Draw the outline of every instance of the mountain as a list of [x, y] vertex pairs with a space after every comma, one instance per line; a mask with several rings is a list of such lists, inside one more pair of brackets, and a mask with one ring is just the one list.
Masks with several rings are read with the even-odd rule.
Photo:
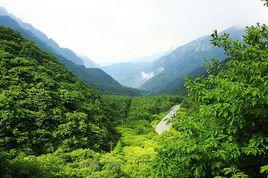
[[121, 63], [117, 63], [105, 66], [102, 67], [103, 70], [114, 78], [120, 83], [125, 86], [136, 88], [138, 88], [157, 73], [151, 71], [151, 69], [153, 65], [153, 61], [169, 53], [170, 52], [160, 52], [150, 56], [146, 56], [131, 60], [130, 62]]
[[83, 60], [83, 62], [86, 68], [99, 68], [101, 67], [89, 58], [86, 56], [82, 55], [82, 56], [79, 57]]
[[8, 16], [15, 20], [18, 24], [19, 26], [25, 30], [29, 31], [44, 43], [46, 44], [56, 52], [60, 55], [73, 62], [78, 65], [83, 65], [83, 60], [76, 55], [73, 51], [67, 48], [61, 48], [56, 42], [51, 39], [50, 39], [43, 33], [32, 26], [31, 24], [23, 22], [23, 21], [11, 14], [6, 10], [2, 7], [0, 7], [0, 15], [3, 16]]
[[116, 133], [108, 117], [104, 113], [104, 108], [99, 95], [93, 88], [85, 84], [70, 72], [51, 55], [41, 50], [31, 41], [27, 40], [19, 33], [6, 27], [0, 27], [0, 104], [1, 112], [0, 133], [1, 149], [8, 151], [12, 149], [23, 151], [28, 154], [41, 154], [53, 152], [58, 149], [67, 150], [72, 150], [82, 148], [90, 148], [94, 150], [109, 150], [109, 143], [115, 141]]
[[136, 88], [139, 88], [145, 81], [149, 79], [150, 75], [151, 74], [146, 72], [151, 68], [152, 64], [153, 63], [134, 63], [128, 62], [130, 63], [118, 63], [107, 66], [102, 67], [103, 70], [114, 78], [120, 83], [125, 86]]
[[[110, 76], [103, 71], [100, 71], [100, 69], [88, 69], [82, 65], [83, 61], [75, 54], [70, 50], [66, 48], [59, 48], [58, 44], [52, 40], [47, 38], [43, 33], [33, 27], [29, 24], [24, 23], [20, 20], [16, 21], [17, 18], [10, 14], [8, 15], [0, 16], [0, 26], [6, 26], [18, 31], [25, 37], [33, 41], [43, 50], [50, 52], [60, 63], [64, 64], [66, 68], [76, 75], [81, 79], [88, 84], [92, 85], [100, 91], [106, 93], [111, 93], [129, 95], [133, 96], [134, 95], [140, 95], [141, 91], [134, 89], [129, 88], [122, 86]], [[7, 11], [0, 7], [0, 15], [7, 14]], [[78, 58], [81, 62], [78, 62]], [[61, 54], [64, 53], [64, 56]], [[25, 28], [21, 27], [24, 26]]]
[[[161, 92], [166, 93], [179, 93], [181, 95], [185, 95], [187, 92], [187, 90], [184, 85], [185, 83], [185, 79], [184, 77], [180, 77], [175, 79], [164, 87]], [[197, 77], [203, 76], [207, 74], [205, 67], [199, 67], [188, 73], [187, 72], [186, 76], [192, 79], [196, 78]]]
[[[184, 87], [185, 82], [185, 78], [177, 78], [170, 83], [164, 88], [163, 88], [162, 92], [165, 93], [175, 93], [173, 94], [179, 93], [181, 95], [185, 95], [187, 94], [187, 90], [185, 86]], [[194, 79], [198, 77], [207, 77], [208, 75], [208, 74], [207, 70], [205, 66], [201, 66], [203, 67], [199, 67], [190, 72], [191, 73], [186, 74], [186, 76], [192, 79]], [[226, 70], [227, 68], [226, 63], [231, 60], [228, 58], [227, 58], [220, 62], [220, 63], [223, 68], [223, 70]]]
[[[185, 45], [179, 47], [167, 55], [155, 61], [152, 68], [150, 72], [159, 73], [153, 77], [143, 84], [140, 88], [144, 90], [149, 91], [154, 93], [161, 92], [164, 90], [167, 90], [168, 85], [170, 85], [175, 82], [182, 81], [185, 76], [193, 71], [198, 68], [203, 66], [206, 59], [209, 60], [212, 58], [215, 58], [221, 61], [225, 59], [226, 57], [223, 50], [218, 48], [210, 44], [211, 36], [206, 36], [197, 39]], [[230, 34], [230, 37], [236, 40], [242, 39], [244, 32], [244, 28], [232, 27], [224, 31], [220, 34], [226, 33]]]

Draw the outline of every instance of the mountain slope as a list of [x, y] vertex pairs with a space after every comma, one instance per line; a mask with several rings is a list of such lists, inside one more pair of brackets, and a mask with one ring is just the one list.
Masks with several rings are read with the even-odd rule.
[[[177, 48], [172, 52], [156, 61], [155, 61], [153, 66], [152, 71], [160, 71], [158, 75], [154, 76], [141, 86], [141, 90], [142, 89], [152, 92], [160, 92], [164, 90], [171, 83], [176, 80], [183, 80], [184, 76], [190, 73], [196, 69], [203, 66], [206, 58], [207, 59], [215, 58], [222, 61], [225, 57], [223, 50], [218, 48], [211, 45], [210, 42], [211, 36], [205, 36], [187, 44]], [[221, 33], [229, 33], [233, 39], [241, 39], [243, 32], [243, 28], [237, 28], [233, 27], [226, 30]]]
[[1, 148], [6, 150], [15, 149], [21, 150], [28, 154], [39, 154], [52, 152], [59, 148], [66, 150], [89, 147], [95, 150], [108, 150], [108, 142], [115, 139], [114, 135], [115, 133], [111, 125], [111, 121], [104, 114], [100, 97], [96, 91], [82, 82], [70, 72], [52, 56], [46, 52], [42, 51], [31, 41], [27, 40], [17, 32], [5, 27], [0, 27], [0, 109], [0, 136]]
[[114, 78], [122, 84], [122, 85], [135, 88], [139, 88], [148, 78], [148, 76], [146, 76], [148, 70], [151, 68], [152, 64], [153, 63], [117, 63], [111, 65], [102, 67], [103, 70]]
[[84, 62], [84, 66], [87, 68], [99, 68], [99, 65], [98, 65], [89, 58], [88, 57], [83, 55], [84, 56], [80, 56], [80, 57], [83, 61]]
[[[20, 32], [25, 37], [35, 42], [41, 49], [49, 52], [60, 62], [65, 65], [65, 67], [76, 75], [81, 79], [87, 83], [93, 86], [102, 92], [108, 93], [112, 93], [128, 95], [139, 95], [142, 93], [137, 90], [121, 86], [118, 82], [104, 72], [96, 72], [96, 69], [88, 69], [81, 65], [76, 64], [71, 60], [61, 55], [61, 52], [58, 52], [57, 44], [48, 38], [41, 32], [37, 30], [31, 30], [35, 32], [34, 33], [21, 27], [19, 23], [13, 18], [9, 16], [0, 16], [0, 25], [9, 27], [15, 30]], [[63, 50], [71, 57], [73, 52], [67, 49]], [[0, 8], [0, 14], [3, 14], [3, 7], [2, 12]], [[32, 25], [27, 25], [28, 29]], [[40, 34], [37, 36], [34, 34]]]
[[[185, 86], [184, 87], [185, 82], [185, 78], [176, 78], [171, 82], [164, 88], [163, 88], [162, 92], [167, 93], [178, 93], [182, 95], [183, 95], [187, 94], [187, 90]], [[199, 67], [190, 72], [191, 73], [186, 74], [186, 76], [192, 79], [194, 79], [198, 77], [207, 77], [208, 75], [208, 73], [205, 66], [201, 66], [203, 67]], [[220, 62], [220, 63], [224, 70], [227, 68], [226, 64], [230, 59], [228, 58], [224, 60]]]
[[[178, 94], [184, 95], [188, 92], [187, 91], [184, 85], [185, 83], [185, 79], [184, 77], [180, 77], [175, 79], [174, 80], [165, 86], [165, 88], [163, 88], [161, 92], [168, 93], [180, 93]], [[197, 77], [200, 77], [206, 74], [206, 71], [204, 67], [199, 67], [190, 72], [191, 73], [186, 74], [186, 76], [191, 78], [193, 79]]]
[[0, 15], [3, 16], [8, 16], [17, 22], [20, 27], [28, 31], [29, 31], [38, 38], [44, 43], [60, 55], [64, 57], [69, 60], [78, 65], [83, 65], [83, 60], [78, 57], [73, 51], [67, 48], [61, 48], [56, 42], [51, 39], [50, 39], [43, 33], [35, 28], [30, 24], [22, 21], [18, 18], [11, 14], [6, 10], [2, 7], [0, 7]]

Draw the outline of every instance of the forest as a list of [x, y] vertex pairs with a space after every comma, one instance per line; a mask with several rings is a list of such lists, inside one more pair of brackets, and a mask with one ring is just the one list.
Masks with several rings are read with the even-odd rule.
[[[75, 76], [72, 72], [68, 71], [63, 64], [59, 63], [51, 53], [41, 50], [34, 42], [27, 39], [18, 32], [6, 27], [0, 26], [0, 162], [0, 177], [7, 178], [28, 178], [103, 177], [177, 177], [186, 178], [190, 177], [241, 178], [268, 177], [268, 76], [268, 26], [262, 23], [246, 27], [243, 40], [232, 40], [228, 34], [219, 35], [217, 31], [213, 31], [211, 43], [222, 49], [229, 58], [223, 63], [213, 59], [209, 62], [204, 75], [186, 78], [184, 95], [162, 93], [164, 94], [141, 96], [126, 96], [107, 93], [101, 93]], [[175, 104], [180, 104], [181, 108], [169, 122], [173, 126], [170, 130], [160, 135], [155, 132], [156, 125], [169, 111]]]

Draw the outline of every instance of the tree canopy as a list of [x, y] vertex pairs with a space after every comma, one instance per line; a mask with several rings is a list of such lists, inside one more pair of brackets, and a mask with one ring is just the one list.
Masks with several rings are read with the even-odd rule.
[[228, 34], [220, 36], [214, 31], [212, 43], [217, 46], [223, 48], [230, 59], [226, 69], [221, 68], [220, 63], [214, 61], [210, 69], [210, 75], [205, 78], [199, 78], [195, 80], [188, 79], [186, 86], [189, 91], [189, 99], [184, 102], [184, 107], [174, 121], [174, 128], [179, 132], [173, 136], [172, 141], [165, 142], [159, 152], [156, 162], [159, 167], [159, 176], [184, 177], [248, 177], [246, 176], [254, 177], [265, 176], [261, 173], [267, 172], [268, 148], [268, 112], [267, 108], [268, 104], [268, 84], [267, 80], [268, 62], [268, 26], [259, 24], [256, 26], [247, 27], [243, 42], [229, 39]]
[[30, 154], [38, 154], [51, 152], [60, 147], [70, 150], [87, 147], [98, 150], [103, 149], [107, 149], [107, 142], [113, 139], [113, 131], [110, 121], [104, 114], [98, 93], [90, 87], [84, 84], [68, 71], [49, 54], [40, 50], [34, 43], [25, 39], [18, 33], [6, 27], [0, 27], [0, 106], [0, 141], [1, 145], [5, 150], [18, 149]]

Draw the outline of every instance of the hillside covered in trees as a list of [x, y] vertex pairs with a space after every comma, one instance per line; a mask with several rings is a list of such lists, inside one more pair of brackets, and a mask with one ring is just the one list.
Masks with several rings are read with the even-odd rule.
[[189, 80], [186, 84], [190, 97], [184, 101], [182, 109], [176, 119], [174, 119], [173, 126], [176, 131], [162, 147], [159, 151], [157, 163], [163, 166], [158, 167], [161, 176], [182, 177], [213, 177], [217, 176], [232, 177], [266, 177], [268, 170], [268, 146], [267, 120], [268, 116], [267, 109], [267, 92], [268, 40], [267, 36], [268, 28], [266, 25], [258, 25], [254, 27], [248, 27], [243, 41], [238, 41], [230, 40], [227, 34], [222, 36], [218, 36], [217, 31], [212, 35], [213, 39], [212, 43], [224, 49], [226, 54], [232, 59], [226, 64], [228, 69], [222, 70], [219, 62], [214, 62], [209, 70], [210, 74], [208, 77], [196, 79], [195, 81]]
[[[100, 95], [92, 88], [84, 84], [69, 72], [50, 55], [40, 50], [34, 43], [23, 38], [19, 33], [4, 27], [0, 28], [1, 84], [1, 119], [0, 140], [1, 144], [0, 165], [0, 173], [2, 177], [266, 177], [268, 172], [268, 161], [267, 104], [268, 29], [266, 25], [259, 25], [247, 28], [243, 41], [237, 41], [229, 39], [228, 34], [221, 36], [214, 32], [212, 43], [224, 49], [230, 59], [222, 69], [220, 62], [213, 61], [205, 76], [193, 80], [189, 79], [186, 84], [190, 97], [184, 98], [174, 95], [166, 95], [142, 97], [133, 97], [110, 95]], [[160, 136], [153, 129], [174, 104], [181, 103], [182, 108], [171, 121], [173, 128]]]
[[[100, 178], [116, 178], [120, 177], [133, 178], [139, 177], [204, 178], [266, 178], [268, 174], [268, 46], [268, 25], [258, 24], [246, 27], [242, 38], [234, 39], [228, 34], [220, 34], [215, 30], [211, 37], [210, 43], [223, 52], [226, 59], [220, 62], [212, 56], [206, 66], [194, 70], [184, 82], [180, 77], [176, 79], [176, 85], [172, 85], [171, 90], [175, 91], [184, 84], [183, 94], [188, 94], [182, 96], [177, 93], [140, 96], [124, 96], [126, 90], [114, 88], [120, 95], [112, 94], [104, 88], [88, 84], [85, 79], [77, 77], [73, 69], [65, 63], [71, 62], [53, 54], [39, 45], [33, 36], [23, 34], [28, 32], [0, 26], [0, 178]], [[167, 121], [171, 128], [161, 134], [155, 132], [156, 125], [164, 119], [174, 105], [180, 105], [179, 110]], [[103, 80], [102, 70], [93, 69], [94, 75]], [[94, 77], [85, 76], [89, 80], [94, 81]], [[267, 7], [268, 0], [264, 0]]]
[[34, 43], [25, 39], [17, 32], [5, 27], [0, 27], [0, 73], [1, 77], [0, 81], [1, 121], [0, 125], [1, 143], [2, 148], [7, 151], [15, 149], [31, 154], [37, 154], [53, 152], [60, 147], [65, 147], [72, 150], [78, 148], [90, 148], [98, 150], [107, 149], [107, 142], [115, 139], [114, 132], [109, 119], [104, 115], [100, 100], [99, 94], [92, 88], [84, 84], [76, 77], [68, 71], [49, 54], [40, 50]]

